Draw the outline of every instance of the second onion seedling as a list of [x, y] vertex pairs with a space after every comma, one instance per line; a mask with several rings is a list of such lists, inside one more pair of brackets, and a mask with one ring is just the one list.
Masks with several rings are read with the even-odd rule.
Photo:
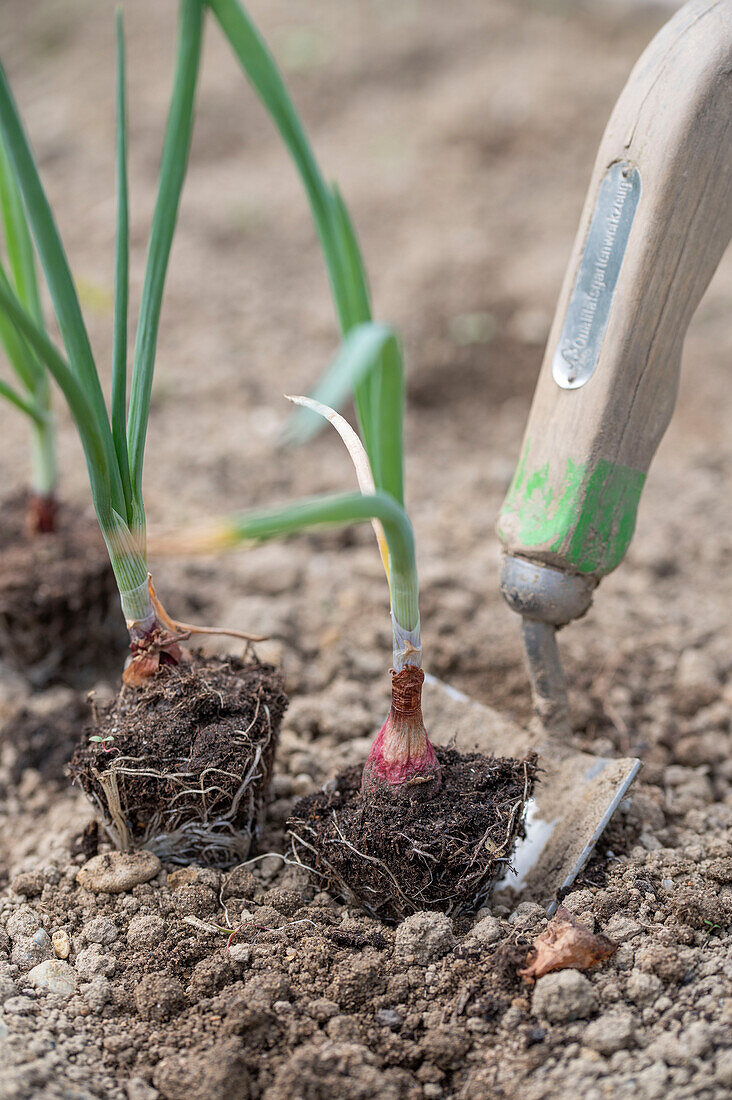
[[[247, 855], [269, 784], [279, 723], [286, 704], [279, 673], [257, 661], [187, 658], [180, 644], [192, 634], [211, 632], [172, 620], [158, 601], [148, 575], [145, 514], [142, 489], [143, 462], [164, 285], [189, 152], [204, 16], [203, 0], [180, 0], [175, 72], [163, 148], [128, 392], [127, 340], [129, 248], [124, 47], [120, 14], [117, 18], [117, 208], [112, 379], [109, 411], [63, 245], [5, 74], [0, 67], [0, 132], [50, 293], [66, 355], [50, 340], [40, 320], [7, 281], [0, 279], [0, 315], [7, 330], [25, 344], [58, 384], [71, 410], [83, 446], [95, 508], [118, 588], [133, 653], [122, 677], [126, 685], [112, 706], [102, 711], [93, 738], [83, 736], [70, 771], [101, 812], [106, 829], [121, 848], [141, 843], [169, 859], [229, 864]], [[238, 631], [215, 631], [251, 639]]]
[[[317, 430], [318, 416], [331, 422], [345, 443], [356, 469], [360, 493], [317, 497], [278, 508], [243, 514], [171, 542], [174, 549], [210, 550], [292, 534], [317, 525], [347, 524], [372, 520], [389, 582], [393, 635], [392, 706], [362, 768], [350, 769], [337, 778], [335, 789], [310, 796], [296, 806], [290, 826], [295, 854], [331, 888], [356, 898], [372, 912], [391, 919], [429, 907], [455, 912], [480, 906], [510, 858], [534, 781], [536, 759], [507, 760], [432, 748], [422, 718], [422, 647], [414, 537], [403, 499], [403, 435], [404, 379], [401, 344], [393, 328], [373, 321], [364, 264], [349, 214], [337, 189], [325, 183], [287, 90], [266, 46], [239, 0], [207, 0], [239, 60], [279, 130], [304, 182], [325, 259], [342, 337], [341, 350], [311, 397], [291, 398], [299, 407], [287, 431], [292, 441], [301, 442]], [[360, 429], [358, 433], [336, 410], [352, 395]]]

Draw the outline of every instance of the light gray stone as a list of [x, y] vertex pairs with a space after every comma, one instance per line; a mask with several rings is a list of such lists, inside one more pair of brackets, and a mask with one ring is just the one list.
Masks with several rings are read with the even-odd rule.
[[27, 979], [34, 988], [65, 998], [72, 996], [76, 988], [76, 976], [71, 966], [65, 961], [58, 959], [50, 959], [32, 968], [27, 975]]
[[641, 924], [630, 917], [622, 913], [615, 913], [603, 930], [605, 934], [617, 943], [621, 943], [635, 937], [641, 933], [643, 929]]
[[396, 956], [402, 960], [424, 965], [443, 956], [454, 947], [455, 941], [452, 920], [444, 914], [430, 911], [415, 913], [405, 919], [398, 928], [396, 934]]
[[636, 1027], [636, 1021], [630, 1012], [619, 1009], [604, 1014], [589, 1024], [582, 1035], [582, 1040], [585, 1045], [603, 1055], [610, 1055], [634, 1045], [634, 1038]]
[[37, 912], [28, 906], [21, 906], [9, 915], [6, 925], [6, 931], [12, 940], [31, 937], [42, 925], [41, 919]]
[[22, 971], [27, 971], [48, 959], [53, 958], [54, 954], [51, 939], [43, 928], [39, 928], [31, 937], [17, 937], [14, 941], [11, 956], [11, 962], [18, 966]]
[[84, 925], [83, 932], [88, 942], [103, 945], [107, 945], [113, 943], [118, 937], [118, 930], [114, 921], [106, 917], [101, 916], [95, 918]]
[[241, 966], [248, 966], [252, 958], [252, 947], [247, 944], [238, 944], [234, 943], [228, 949], [228, 955], [231, 961]]
[[115, 972], [116, 964], [114, 957], [103, 953], [99, 944], [93, 944], [77, 953], [75, 962], [76, 970], [80, 977], [90, 980], [98, 975], [109, 977]]
[[166, 932], [166, 926], [164, 920], [156, 914], [139, 914], [131, 919], [127, 933], [127, 941], [130, 946], [137, 948], [152, 948], [164, 939]]
[[501, 923], [499, 919], [491, 915], [484, 917], [475, 924], [470, 932], [470, 938], [478, 940], [481, 944], [490, 945], [496, 942], [501, 938], [502, 932]]
[[532, 999], [532, 1011], [534, 1015], [555, 1023], [559, 1023], [588, 1018], [596, 1011], [598, 1003], [597, 993], [587, 977], [576, 970], [567, 969], [550, 973], [537, 980]]
[[161, 866], [159, 859], [153, 853], [143, 850], [131, 852], [109, 852], [94, 857], [81, 867], [76, 876], [79, 885], [93, 892], [102, 893], [120, 893], [130, 890], [135, 886], [149, 881], [159, 873]]

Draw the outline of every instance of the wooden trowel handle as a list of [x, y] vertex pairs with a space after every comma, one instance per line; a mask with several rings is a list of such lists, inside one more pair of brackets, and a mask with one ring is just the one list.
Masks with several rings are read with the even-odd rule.
[[522, 456], [499, 519], [498, 531], [507, 552], [597, 580], [620, 564], [632, 537], [637, 506], [649, 464], [670, 419], [676, 399], [681, 351], [687, 327], [732, 234], [732, 0], [692, 0], [657, 34], [636, 65], [610, 119], [600, 147], [567, 274], [562, 289], [522, 447]]

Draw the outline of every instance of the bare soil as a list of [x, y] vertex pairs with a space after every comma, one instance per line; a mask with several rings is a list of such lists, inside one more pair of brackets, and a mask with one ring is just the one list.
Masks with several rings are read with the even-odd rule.
[[[645, 769], [566, 906], [620, 945], [606, 964], [564, 989], [549, 974], [532, 989], [515, 976], [546, 916], [510, 893], [493, 894], [487, 910], [415, 942], [405, 921], [395, 930], [310, 888], [288, 859], [284, 828], [296, 801], [362, 759], [388, 708], [389, 625], [383, 576], [369, 530], [304, 538], [218, 559], [153, 563], [158, 591], [175, 616], [270, 634], [260, 659], [283, 663], [292, 702], [283, 723], [271, 805], [257, 857], [224, 877], [177, 884], [173, 865], [121, 895], [94, 894], [75, 883], [89, 852], [72, 853], [91, 816], [83, 796], [21, 761], [26, 742], [1, 742], [0, 862], [9, 884], [0, 897], [2, 1099], [207, 1097], [481, 1098], [726, 1097], [732, 1084], [732, 766], [730, 637], [732, 515], [729, 506], [732, 331], [732, 265], [728, 254], [696, 315], [687, 340], [677, 413], [651, 469], [633, 545], [622, 567], [601, 585], [589, 615], [565, 631], [561, 643], [572, 690], [575, 745], [600, 755], [637, 753]], [[543, 347], [602, 129], [631, 66], [667, 13], [658, 8], [542, 0], [362, 0], [357, 4], [256, 0], [251, 8], [278, 52], [328, 175], [339, 178], [369, 259], [377, 315], [401, 325], [408, 352], [407, 489], [418, 542], [426, 668], [521, 722], [531, 714], [516, 620], [497, 594], [500, 552], [492, 527], [514, 467]], [[163, 317], [146, 470], [150, 530], [304, 493], [354, 487], [339, 441], [326, 434], [300, 452], [275, 450], [287, 412], [280, 394], [306, 391], [337, 347], [324, 270], [298, 180], [214, 26], [208, 35], [197, 128]], [[106, 4], [5, 1], [0, 46], [36, 149], [81, 290], [100, 363], [110, 363], [113, 205], [113, 30]], [[138, 301], [172, 58], [174, 3], [126, 0], [130, 72], [133, 300]], [[63, 999], [30, 986], [23, 928], [68, 934], [75, 989]], [[0, 412], [0, 473], [8, 491], [28, 483], [25, 424], [4, 407]], [[67, 690], [31, 694], [26, 682], [8, 673], [0, 686], [0, 717], [75, 705]], [[86, 506], [85, 471], [68, 417], [61, 415], [60, 443], [65, 495]], [[97, 706], [111, 702], [117, 686], [98, 682]], [[435, 743], [447, 744], [450, 731], [429, 730]], [[429, 938], [430, 959], [410, 950]]]
[[20, 490], [0, 503], [0, 662], [21, 672], [37, 685], [62, 680], [78, 686], [92, 683], [102, 674], [113, 675], [114, 662], [120, 660], [126, 645], [126, 634], [119, 612], [119, 596], [104, 542], [94, 515], [75, 504], [58, 507], [55, 531], [32, 535], [27, 528], [28, 497]]

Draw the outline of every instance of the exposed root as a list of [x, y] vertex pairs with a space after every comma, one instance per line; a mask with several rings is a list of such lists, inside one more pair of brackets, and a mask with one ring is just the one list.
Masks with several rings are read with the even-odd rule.
[[[198, 859], [210, 866], [228, 866], [246, 859], [261, 828], [263, 808], [261, 783], [265, 777], [262, 763], [273, 737], [269, 709], [265, 706], [267, 735], [254, 747], [253, 758], [243, 778], [223, 769], [209, 768], [200, 773], [189, 771], [166, 771], [145, 766], [141, 760], [127, 757], [115, 757], [106, 771], [96, 773], [105, 796], [104, 818], [112, 818], [106, 828], [116, 845], [125, 851], [133, 842], [125, 821], [135, 817], [138, 807], [123, 802], [120, 793], [120, 781], [125, 791], [134, 791], [139, 780], [152, 780], [167, 792], [166, 803], [151, 816], [136, 841], [137, 845], [154, 852], [163, 861], [186, 864]], [[245, 738], [233, 738], [232, 743], [239, 743], [243, 751], [247, 747]], [[228, 782], [218, 784], [211, 781], [217, 773]], [[242, 829], [241, 818], [250, 824]], [[229, 806], [225, 812], [220, 809], [222, 803]], [[232, 782], [238, 784], [232, 794]]]
[[215, 635], [228, 636], [251, 642], [260, 642], [268, 640], [268, 636], [252, 634], [230, 628], [214, 627], [203, 627], [182, 623], [171, 618], [163, 606], [157, 595], [153, 585], [152, 576], [148, 572], [148, 589], [152, 604], [159, 621], [173, 634], [180, 634], [181, 638], [196, 635]]
[[268, 637], [227, 628], [194, 626], [174, 620], [165, 609], [156, 593], [150, 572], [147, 576], [148, 593], [157, 622], [154, 628], [141, 636], [134, 633], [131, 624], [127, 623], [133, 639], [130, 646], [132, 656], [123, 672], [123, 682], [128, 686], [139, 688], [158, 673], [161, 667], [167, 664], [177, 665], [188, 659], [178, 643], [188, 640], [192, 635], [218, 635], [234, 637], [249, 642], [265, 641]]

